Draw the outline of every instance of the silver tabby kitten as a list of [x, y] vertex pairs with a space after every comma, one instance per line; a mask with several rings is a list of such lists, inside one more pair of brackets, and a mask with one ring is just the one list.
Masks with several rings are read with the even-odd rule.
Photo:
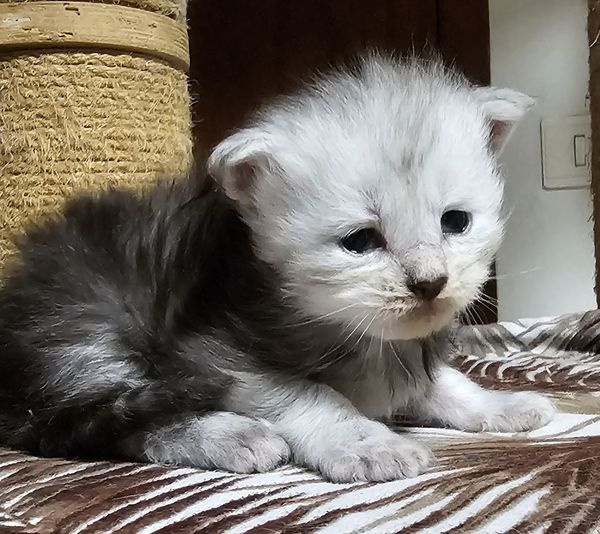
[[269, 470], [289, 459], [334, 481], [387, 480], [417, 475], [433, 461], [426, 444], [391, 431], [380, 421], [398, 415], [469, 431], [521, 431], [545, 424], [554, 412], [550, 402], [538, 394], [485, 391], [448, 365], [448, 324], [477, 297], [502, 236], [502, 186], [496, 160], [512, 129], [531, 104], [531, 99], [512, 90], [474, 87], [434, 62], [411, 60], [401, 62], [371, 54], [352, 70], [325, 75], [296, 95], [277, 102], [215, 148], [208, 163], [209, 181], [194, 176], [160, 185], [142, 196], [116, 191], [75, 199], [66, 206], [64, 216], [30, 228], [20, 242], [20, 256], [7, 273], [0, 297], [0, 441], [42, 455], [125, 458], [245, 472]]

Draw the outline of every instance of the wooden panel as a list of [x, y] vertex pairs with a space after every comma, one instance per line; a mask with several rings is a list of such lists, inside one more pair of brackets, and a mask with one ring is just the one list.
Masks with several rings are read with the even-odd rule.
[[453, 63], [475, 83], [486, 85], [490, 83], [489, 19], [488, 1], [479, 0], [437, 0], [437, 45], [447, 63]]
[[197, 0], [190, 5], [190, 35], [192, 92], [195, 98], [194, 115], [196, 122], [195, 134], [198, 144], [205, 150], [241, 123], [248, 114], [268, 98], [294, 88], [300, 80], [316, 69], [325, 68], [369, 46], [404, 53], [414, 48], [419, 51], [428, 42], [435, 43], [437, 29], [435, 0], [372, 0], [368, 2], [361, 0]]
[[590, 46], [589, 64], [590, 68], [589, 90], [592, 131], [592, 149], [591, 158], [593, 207], [595, 254], [595, 288], [597, 304], [600, 307], [600, 0], [589, 0], [588, 31]]
[[334, 63], [346, 60], [369, 47], [400, 53], [410, 51], [413, 46], [418, 49], [423, 48], [427, 42], [435, 39], [435, 3], [431, 1], [417, 2], [409, 0], [379, 0], [368, 2], [361, 0], [298, 0], [282, 2], [278, 43], [283, 60], [283, 90], [293, 87], [298, 76], [303, 76], [318, 68], [325, 68]]

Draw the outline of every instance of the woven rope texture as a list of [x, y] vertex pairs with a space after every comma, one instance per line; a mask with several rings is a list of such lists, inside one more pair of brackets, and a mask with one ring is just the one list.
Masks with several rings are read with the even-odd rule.
[[75, 53], [42, 53], [0, 57], [0, 264], [9, 252], [11, 235], [20, 229], [23, 221], [54, 211], [68, 197], [77, 191], [113, 186], [138, 188], [154, 180], [159, 173], [185, 173], [191, 159], [190, 120], [186, 75], [159, 61], [126, 55]]
[[[159, 59], [120, 53], [57, 49], [43, 51], [18, 51], [0, 54], [0, 268], [13, 251], [12, 239], [22, 228], [25, 222], [56, 211], [65, 200], [77, 192], [117, 186], [121, 188], [140, 189], [162, 174], [182, 174], [190, 168], [192, 149], [187, 75]], [[163, 6], [158, 12], [180, 9], [180, 1], [131, 0], [129, 6]]]

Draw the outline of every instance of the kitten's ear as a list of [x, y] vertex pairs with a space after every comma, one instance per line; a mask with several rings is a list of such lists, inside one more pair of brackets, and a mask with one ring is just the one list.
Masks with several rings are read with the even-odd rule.
[[251, 203], [257, 180], [263, 175], [272, 172], [274, 165], [270, 157], [266, 140], [258, 133], [249, 128], [237, 132], [219, 143], [213, 150], [208, 160], [208, 172], [223, 188], [228, 197], [240, 204], [247, 205]]
[[516, 125], [530, 108], [534, 105], [534, 100], [530, 97], [524, 94], [510, 89], [490, 87], [479, 87], [474, 90], [476, 97], [481, 104], [484, 113], [488, 119], [489, 123], [489, 142], [492, 149], [495, 153], [500, 153], [506, 144]]

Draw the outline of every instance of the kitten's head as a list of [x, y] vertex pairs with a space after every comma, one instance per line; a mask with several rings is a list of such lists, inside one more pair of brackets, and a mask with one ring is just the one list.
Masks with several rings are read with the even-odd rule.
[[502, 186], [495, 159], [514, 125], [532, 103], [530, 98], [511, 90], [473, 87], [457, 74], [447, 72], [438, 62], [413, 60], [401, 62], [371, 54], [350, 72], [336, 72], [319, 80], [301, 93], [264, 110], [254, 122], [217, 145], [209, 161], [209, 171], [223, 186], [251, 229], [258, 256], [275, 267], [284, 279], [285, 289], [303, 314], [341, 324], [350, 335], [352, 331], [390, 339], [422, 337], [440, 329], [476, 298], [485, 279], [502, 235]]

